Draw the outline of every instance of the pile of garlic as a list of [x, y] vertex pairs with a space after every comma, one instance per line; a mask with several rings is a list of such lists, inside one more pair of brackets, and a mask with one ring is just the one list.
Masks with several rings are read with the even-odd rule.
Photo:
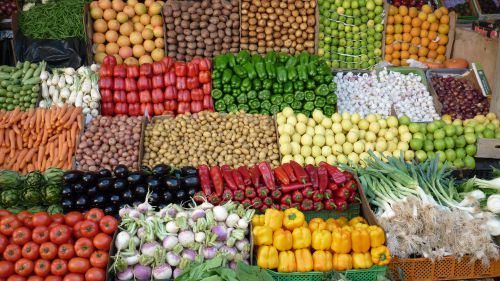
[[68, 104], [78, 107], [83, 107], [83, 113], [92, 115], [94, 117], [99, 115], [100, 101], [101, 97], [99, 91], [98, 83], [99, 79], [99, 66], [93, 63], [90, 67], [86, 66], [82, 66], [78, 69], [70, 68], [53, 69], [51, 72], [47, 71], [43, 71], [40, 75], [42, 82], [42, 99], [38, 106], [42, 108], [49, 108], [53, 106], [62, 106]]

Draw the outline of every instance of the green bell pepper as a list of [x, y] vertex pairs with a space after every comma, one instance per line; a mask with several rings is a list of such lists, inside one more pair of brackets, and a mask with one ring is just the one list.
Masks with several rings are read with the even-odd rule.
[[229, 95], [225, 95], [222, 100], [224, 101], [224, 103], [226, 106], [230, 104], [234, 104], [235, 100], [235, 98], [233, 96]]
[[216, 79], [214, 80], [213, 78], [212, 83], [212, 88], [215, 89], [222, 89], [222, 81], [220, 79]]
[[259, 54], [254, 54], [253, 56], [252, 54], [251, 61], [254, 65], [258, 63], [259, 62], [263, 62], [263, 59], [261, 55]]
[[261, 115], [270, 115], [270, 114], [269, 110], [265, 109], [261, 109], [260, 112]]
[[329, 84], [333, 81], [333, 76], [331, 75], [323, 75], [322, 78], [323, 76], [322, 82], [323, 80], [323, 83], [328, 85]]
[[291, 58], [288, 54], [284, 53], [278, 53], [277, 56], [277, 58], [280, 64], [285, 65], [286, 65], [287, 61]]
[[279, 105], [275, 104], [276, 105], [272, 105], [269, 110], [269, 111], [271, 114], [275, 114], [279, 112], [280, 112], [280, 108]]
[[232, 92], [232, 88], [230, 84], [224, 84], [223, 86], [223, 90], [221, 90], [225, 93], [223, 94], [231, 94]]
[[314, 101], [315, 97], [315, 95], [313, 91], [308, 90], [308, 91], [303, 92], [305, 93], [305, 101]]
[[298, 63], [298, 59], [294, 56], [291, 57], [290, 56], [286, 62], [285, 66], [287, 69], [293, 67]]
[[236, 97], [236, 99], [237, 103], [240, 104], [246, 104], [247, 102], [247, 98], [246, 94], [242, 93], [240, 94]]
[[315, 75], [317, 76], [312, 77], [314, 81], [318, 84], [321, 84], [323, 80], [323, 76], [319, 75]]
[[282, 66], [278, 66], [276, 70], [277, 81], [281, 83], [283, 83], [287, 81], [287, 73], [286, 68]]
[[305, 96], [305, 93], [301, 91], [296, 91], [294, 95], [294, 100], [300, 101], [304, 100]]
[[232, 54], [227, 54], [228, 56], [228, 65], [232, 68], [234, 68], [236, 65], [236, 60], [234, 55]]
[[337, 101], [337, 98], [335, 94], [330, 94], [326, 96], [326, 104], [329, 105], [335, 105]]
[[283, 97], [283, 102], [286, 103], [290, 104], [294, 102], [292, 101], [296, 100], [294, 99], [294, 95], [292, 94], [285, 94]]
[[244, 110], [242, 111], [247, 112], [251, 109], [250, 108], [247, 104], [240, 104], [238, 105], [238, 109], [239, 111]]
[[305, 88], [304, 82], [299, 80], [298, 81], [294, 81], [294, 89], [297, 91], [303, 91]]
[[316, 84], [314, 80], [311, 79], [307, 81], [306, 84], [306, 89], [309, 90], [315, 90], [316, 88]]
[[287, 71], [287, 79], [290, 81], [294, 81], [296, 80], [298, 76], [296, 68], [292, 66], [293, 67], [288, 68]]
[[293, 88], [294, 90], [293, 83], [292, 81], [287, 81], [283, 86], [283, 90], [284, 94], [293, 94]]
[[233, 69], [235, 74], [241, 78], [243, 78], [247, 77], [247, 73], [244, 67], [240, 65], [235, 65]]
[[241, 86], [240, 88], [242, 92], [247, 92], [251, 90], [252, 88], [252, 83], [250, 79], [250, 78], [246, 77], [248, 78], [246, 78], [241, 82]]
[[269, 109], [271, 106], [272, 105], [270, 101], [269, 100], [265, 100], [261, 102], [260, 107], [262, 109], [269, 110]]
[[212, 80], [214, 79], [218, 79], [222, 77], [222, 71], [221, 71], [214, 69], [212, 72]]
[[229, 83], [231, 79], [233, 74], [231, 70], [232, 69], [227, 68], [223, 71], [222, 78], [222, 83], [224, 84]]
[[290, 104], [286, 103], [282, 103], [281, 105], [280, 103], [280, 111], [283, 111], [285, 108], [290, 107], [291, 107]]
[[317, 66], [316, 63], [312, 62], [312, 63], [310, 62], [307, 66], [308, 71], [308, 75], [312, 77], [316, 76], [317, 74], [317, 69], [316, 71]]
[[277, 56], [275, 52], [273, 51], [269, 52], [268, 52], [265, 57], [264, 60], [266, 64], [275, 64], [277, 60]]
[[251, 109], [247, 112], [250, 114], [259, 114], [259, 111], [256, 109]]
[[337, 88], [336, 83], [332, 81], [328, 84], [329, 91], [333, 93], [335, 93], [335, 92]]
[[237, 89], [233, 89], [232, 94], [233, 97], [237, 97], [238, 96], [242, 93], [240, 89], [239, 88]]
[[280, 83], [273, 83], [273, 90], [273, 94], [282, 94], [283, 92], [283, 85]]
[[333, 106], [324, 106], [323, 108], [323, 112], [325, 116], [332, 116], [335, 112], [335, 110]]
[[326, 104], [325, 98], [320, 96], [317, 96], [315, 99], [314, 104], [315, 108], [321, 108], [325, 106]]
[[260, 106], [260, 102], [256, 99], [250, 99], [248, 103], [251, 109], [258, 109]]
[[239, 89], [241, 85], [241, 81], [242, 82], [239, 76], [235, 75], [233, 77], [232, 75], [231, 82], [231, 87], [234, 89]]
[[331, 73], [332, 73], [330, 68], [326, 63], [322, 63], [322, 65], [321, 63], [318, 69], [318, 74], [323, 75], [331, 75]]
[[214, 107], [215, 111], [220, 112], [225, 112], [226, 110], [226, 105], [224, 101], [225, 100], [219, 100], [215, 102]]
[[307, 67], [308, 66], [304, 65], [301, 64], [297, 66], [297, 75], [299, 80], [303, 81], [307, 81], [308, 78]]
[[256, 97], [258, 96], [256, 91], [254, 90], [250, 90], [249, 92], [248, 90], [247, 96], [249, 100], [254, 99], [258, 98]]
[[237, 105], [233, 104], [231, 104], [227, 106], [227, 112], [237, 112], [238, 110], [238, 109]]
[[217, 89], [213, 89], [211, 93], [213, 99], [217, 100], [222, 98], [223, 94], [221, 90]]
[[274, 80], [272, 79], [276, 78], [276, 69], [274, 65], [275, 64], [266, 63], [265, 67], [266, 69], [267, 76], [268, 78]]
[[229, 63], [229, 56], [233, 56], [229, 54], [222, 54], [224, 55], [219, 55], [214, 58], [213, 63], [214, 66], [214, 70], [217, 70], [221, 72], [225, 70], [227, 67]]
[[315, 94], [319, 96], [327, 96], [329, 93], [328, 86], [326, 84], [322, 84], [318, 86], [315, 91]]
[[263, 79], [267, 78], [266, 66], [265, 65], [263, 61], [257, 61], [259, 62], [255, 62], [254, 67], [258, 77], [261, 79]]
[[241, 65], [247, 62], [250, 58], [250, 54], [247, 50], [243, 50], [239, 52], [236, 58], [236, 62]]
[[311, 111], [303, 109], [301, 112], [302, 113], [306, 116], [309, 117], [311, 117]]
[[273, 82], [271, 80], [267, 79], [263, 81], [262, 86], [263, 89], [268, 90], [272, 89]]
[[274, 105], [280, 105], [283, 101], [283, 97], [280, 95], [276, 95], [276, 94], [271, 96], [271, 103]]
[[309, 58], [309, 62], [316, 62], [320, 61], [321, 58], [317, 55], [312, 55], [310, 54]]
[[305, 111], [306, 110], [310, 111], [314, 110], [314, 103], [313, 101], [309, 101], [305, 103], [303, 107]]
[[259, 92], [258, 95], [259, 100], [263, 101], [265, 100], [269, 100], [271, 95], [270, 91], [268, 90], [263, 90]]
[[253, 82], [253, 89], [257, 91], [261, 90], [262, 88], [262, 83], [260, 79], [254, 79]]
[[252, 63], [250, 62], [248, 62], [243, 65], [243, 66], [247, 74], [247, 76], [251, 79], [255, 79], [253, 78], [257, 77], [257, 74]]
[[298, 55], [299, 63], [299, 64], [304, 65], [308, 64], [309, 63], [309, 59], [310, 55], [307, 51], [303, 51]]
[[292, 109], [297, 110], [301, 109], [302, 107], [302, 103], [300, 101], [296, 100], [295, 101], [291, 103], [291, 105]]

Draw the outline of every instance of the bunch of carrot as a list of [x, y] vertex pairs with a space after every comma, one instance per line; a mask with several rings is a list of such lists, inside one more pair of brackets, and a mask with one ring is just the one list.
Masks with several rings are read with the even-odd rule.
[[8, 169], [25, 173], [30, 171], [37, 170], [44, 171], [50, 167], [57, 167], [63, 169], [71, 169], [72, 165], [72, 160], [76, 147], [76, 141], [83, 126], [82, 117], [82, 108], [65, 105], [62, 107], [56, 107], [49, 109], [36, 108], [23, 113], [18, 107], [12, 111], [0, 111], [0, 169]]

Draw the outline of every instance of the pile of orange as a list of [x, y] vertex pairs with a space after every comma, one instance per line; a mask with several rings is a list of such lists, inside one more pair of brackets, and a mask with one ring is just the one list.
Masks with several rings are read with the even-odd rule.
[[427, 5], [423, 5], [419, 11], [416, 7], [399, 6], [399, 8], [391, 5], [387, 21], [385, 44], [385, 60], [397, 66], [403, 66], [408, 65], [406, 59], [413, 59], [425, 62], [430, 62], [441, 63], [445, 61], [446, 45], [448, 42], [448, 35], [450, 18], [447, 7], [441, 7], [433, 12], [431, 6]]

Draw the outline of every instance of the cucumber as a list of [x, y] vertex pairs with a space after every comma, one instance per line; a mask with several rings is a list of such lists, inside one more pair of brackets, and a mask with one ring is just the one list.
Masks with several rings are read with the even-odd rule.
[[5, 81], [1, 81], [0, 84], [1, 86], [5, 88], [6, 87], [11, 84], [10, 81], [4, 80]]
[[25, 74], [22, 79], [23, 84], [26, 80], [27, 80], [33, 77], [34, 70], [31, 67]]
[[23, 82], [24, 85], [32, 85], [39, 84], [41, 80], [39, 77], [34, 77], [29, 79], [28, 79], [24, 81]]
[[33, 86], [32, 85], [28, 85], [24, 84], [21, 89], [26, 91], [31, 90], [32, 90]]
[[22, 67], [22, 72], [25, 73], [27, 72], [30, 66], [30, 62], [29, 61], [25, 61]]
[[6, 96], [7, 92], [5, 89], [0, 89], [0, 96]]
[[18, 70], [12, 74], [11, 79], [18, 79], [22, 76], [23, 72], [22, 70]]
[[34, 77], [40, 77], [40, 75], [44, 67], [44, 63], [42, 63], [44, 62], [40, 63], [36, 69], [33, 74]]
[[11, 75], [7, 73], [3, 72], [0, 72], [0, 80], [9, 80], [11, 77]]

